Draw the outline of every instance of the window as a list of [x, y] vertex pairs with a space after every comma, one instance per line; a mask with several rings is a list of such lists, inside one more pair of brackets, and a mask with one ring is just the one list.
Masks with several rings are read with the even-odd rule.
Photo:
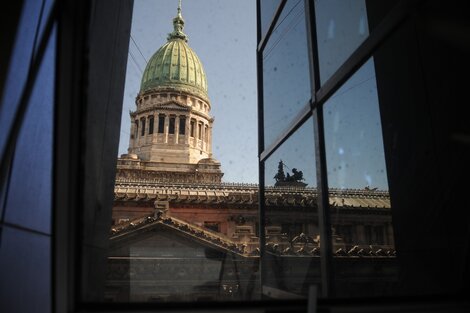
[[158, 133], [164, 133], [165, 121], [165, 115], [159, 115], [158, 129]]
[[[101, 300], [147, 302], [215, 300], [222, 301], [242, 300], [248, 289], [265, 298], [306, 297], [310, 284], [319, 286], [323, 297], [361, 297], [419, 293], [441, 294], [450, 289], [461, 290], [468, 278], [466, 260], [468, 249], [468, 213], [461, 209], [459, 195], [464, 194], [468, 170], [462, 165], [468, 157], [465, 135], [468, 129], [454, 94], [446, 94], [449, 89], [458, 93], [461, 86], [453, 74], [465, 58], [442, 41], [443, 49], [424, 33], [432, 6], [413, 5], [413, 12], [405, 6], [393, 14], [373, 2], [350, 2], [338, 9], [364, 12], [365, 18], [347, 20], [348, 14], [331, 15], [339, 8], [317, 1], [258, 1], [260, 35], [257, 42], [260, 108], [259, 133], [260, 187], [223, 185], [225, 190], [211, 190], [218, 184], [208, 184], [197, 190], [185, 190], [186, 182], [174, 187], [168, 176], [150, 177], [143, 182], [130, 175], [113, 191], [98, 184], [111, 181], [116, 171], [105, 152], [91, 162], [87, 161], [97, 146], [116, 154], [112, 141], [116, 138], [106, 132], [119, 122], [111, 118], [105, 130], [95, 127], [89, 116], [53, 120], [77, 122], [58, 134], [74, 130], [73, 125], [92, 126], [76, 132], [91, 134], [91, 138], [72, 138], [70, 151], [83, 151], [71, 163], [83, 172], [77, 177], [84, 178], [84, 186], [79, 180], [63, 184], [59, 178], [57, 188], [75, 186], [80, 197], [65, 198], [73, 218], [62, 220], [66, 226], [82, 220], [85, 228], [79, 231], [85, 238], [84, 246], [67, 249], [59, 245], [58, 251], [84, 251], [83, 255], [72, 256], [72, 260], [85, 259], [79, 280], [70, 283], [86, 291], [79, 304]], [[131, 223], [121, 223], [135, 234], [152, 223], [153, 228], [126, 250], [119, 246], [119, 236], [113, 236], [113, 254], [107, 254], [94, 247], [91, 234], [103, 233], [96, 243], [100, 244], [123, 229], [99, 229], [100, 225], [109, 225], [107, 204], [114, 197], [114, 215], [126, 210], [147, 214], [145, 219], [131, 218]], [[161, 145], [170, 143], [165, 136], [156, 136], [152, 147], [142, 145], [119, 159], [130, 167], [147, 166], [162, 160], [145, 158], [151, 148], [163, 150]], [[226, 198], [231, 216], [221, 219], [187, 212], [188, 207], [207, 204], [204, 210], [219, 206], [222, 196]], [[187, 286], [191, 294], [174, 281], [190, 281], [197, 272], [186, 269], [200, 261], [208, 265], [200, 277], [206, 278]], [[103, 111], [91, 101], [85, 101], [99, 121], [115, 114], [112, 108]], [[217, 164], [207, 157], [188, 180], [212, 174], [203, 170]], [[190, 135], [207, 138], [207, 126], [190, 121]], [[259, 201], [261, 220], [246, 215], [246, 208]], [[3, 263], [8, 224], [2, 221], [1, 256]], [[189, 238], [197, 244], [209, 244], [214, 249], [186, 249]], [[154, 249], [165, 237], [175, 240], [161, 249]], [[107, 258], [112, 266], [109, 271], [95, 260]], [[335, 44], [342, 33], [355, 42]], [[341, 22], [352, 23], [346, 29], [361, 34], [357, 38], [347, 33]], [[113, 92], [94, 100], [107, 104], [120, 101], [102, 101]], [[102, 80], [89, 83], [90, 89], [107, 82]], [[431, 62], [436, 51], [443, 64]], [[334, 57], [336, 47], [344, 47], [339, 58]], [[244, 245], [231, 245], [232, 238], [239, 238]], [[256, 267], [261, 261], [261, 271], [253, 273], [248, 270]], [[109, 275], [105, 286], [100, 285], [103, 274]], [[448, 100], [445, 108], [433, 98]], [[85, 309], [96, 309], [96, 303], [86, 303]], [[167, 274], [172, 285], [158, 279]], [[120, 66], [119, 72], [126, 71], [121, 62], [108, 62]], [[453, 236], [438, 236], [450, 228]], [[86, 47], [96, 50], [97, 44], [86, 42]], [[103, 305], [97, 309], [112, 310], [114, 306]], [[228, 234], [214, 239], [213, 232]], [[105, 67], [107, 62], [89, 62]], [[180, 235], [164, 237], [175, 230]], [[124, 282], [118, 292], [115, 282]], [[330, 44], [328, 49], [320, 51], [323, 44]], [[65, 167], [56, 167], [54, 176]], [[145, 120], [139, 129], [145, 133]], [[105, 53], [112, 59], [119, 54]], [[67, 230], [58, 229], [57, 237]], [[214, 157], [219, 147], [214, 144]], [[124, 258], [119, 251], [129, 252]], [[436, 245], [441, 253], [433, 253]], [[228, 247], [234, 253], [224, 253]]]
[[175, 132], [175, 117], [170, 117], [169, 122], [169, 134], [174, 134]]
[[179, 121], [179, 134], [181, 135], [185, 135], [186, 131], [186, 118], [184, 116], [180, 116]]
[[149, 127], [148, 134], [153, 134], [154, 130], [154, 116], [149, 116]]
[[195, 133], [195, 120], [191, 120], [190, 125], [190, 136], [193, 137], [195, 136], [194, 131]]
[[198, 123], [198, 139], [201, 140], [202, 138], [202, 124], [200, 123]]
[[144, 136], [145, 134], [146, 122], [145, 118], [142, 118], [141, 121], [141, 136]]
[[137, 138], [139, 133], [138, 128], [139, 130], [139, 122], [140, 121], [136, 120], [134, 122], [135, 127], [134, 134], [133, 133], [134, 138]]

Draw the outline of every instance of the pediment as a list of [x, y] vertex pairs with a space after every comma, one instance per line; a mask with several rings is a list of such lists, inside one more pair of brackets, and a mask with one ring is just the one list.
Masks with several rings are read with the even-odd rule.
[[150, 256], [154, 257], [161, 256], [188, 257], [201, 257], [205, 258], [207, 253], [211, 254], [225, 252], [225, 250], [210, 243], [199, 240], [197, 237], [185, 233], [159, 222], [156, 222], [134, 231], [124, 233], [119, 239], [115, 238], [111, 238], [109, 256]]
[[158, 106], [159, 109], [176, 110], [180, 110], [189, 111], [189, 107], [183, 104], [179, 103], [175, 101], [171, 101], [169, 102], [163, 103]]

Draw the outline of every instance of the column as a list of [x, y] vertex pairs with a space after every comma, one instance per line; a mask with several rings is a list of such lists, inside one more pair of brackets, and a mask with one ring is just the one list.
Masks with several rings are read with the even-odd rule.
[[169, 115], [165, 115], [164, 136], [164, 143], [168, 143], [169, 124]]
[[194, 145], [192, 145], [196, 148], [198, 148], [199, 129], [199, 121], [196, 119], [195, 118], [194, 125]]
[[152, 143], [157, 143], [158, 141], [158, 130], [159, 116], [154, 110], [152, 113], [154, 117], [154, 127], [152, 137]]
[[211, 158], [212, 155], [212, 144], [211, 146], [212, 140], [212, 127], [210, 124], [208, 128], [207, 148], [207, 152]]
[[149, 126], [150, 122], [148, 116], [146, 116], [144, 117], [146, 122], [145, 123], [144, 139], [144, 143], [147, 144], [149, 140], [148, 138]]
[[185, 126], [186, 129], [185, 134], [185, 142], [183, 142], [187, 145], [189, 144], [190, 130], [190, 115], [188, 115], [187, 117], [186, 115]]
[[179, 128], [180, 118], [177, 114], [175, 117], [175, 133], [174, 137], [175, 137], [174, 143], [177, 144], [178, 144], [179, 138]]
[[205, 124], [203, 123], [201, 123], [201, 150], [205, 151], [204, 139], [205, 137]]

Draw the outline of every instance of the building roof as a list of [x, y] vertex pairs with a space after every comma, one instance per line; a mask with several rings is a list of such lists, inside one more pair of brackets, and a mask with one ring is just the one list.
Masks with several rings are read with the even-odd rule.
[[158, 49], [148, 62], [143, 75], [141, 83], [140, 93], [170, 89], [190, 93], [207, 100], [207, 79], [201, 62], [197, 55], [188, 45], [188, 37], [183, 31], [184, 25], [184, 21], [181, 14], [181, 8], [179, 5], [177, 16], [173, 19], [174, 31], [168, 35], [168, 42]]
[[[244, 242], [238, 242], [220, 233], [203, 228], [173, 217], [165, 217], [157, 215], [149, 215], [112, 227], [110, 234], [110, 239], [112, 243], [120, 240], [124, 240], [130, 236], [138, 236], [141, 232], [149, 230], [158, 226], [167, 228], [185, 235], [194, 240], [207, 246], [221, 251], [233, 253], [245, 257], [259, 257], [259, 249], [248, 251]], [[292, 243], [284, 242], [289, 246], [272, 243], [266, 243], [266, 251], [280, 256], [293, 256], [316, 257], [320, 257], [320, 248], [313, 238], [310, 240], [299, 240], [302, 236], [306, 238], [311, 238], [302, 233], [298, 236], [292, 239]], [[356, 245], [352, 249], [346, 250], [341, 248], [333, 252], [335, 257], [396, 257], [396, 252], [394, 248], [383, 249], [379, 246], [375, 247], [370, 246], [366, 248]]]
[[[258, 206], [258, 198], [259, 186], [255, 184], [222, 183], [218, 184], [171, 184], [146, 180], [127, 180], [117, 178], [115, 188], [115, 201], [170, 201], [176, 203], [187, 203], [222, 204], [226, 205], [233, 204], [238, 205], [242, 204], [254, 206]], [[375, 190], [343, 189], [330, 189], [330, 203], [332, 207], [354, 210], [360, 209], [372, 212], [390, 212], [390, 198], [388, 192]], [[313, 187], [266, 187], [266, 205], [285, 207], [285, 206], [314, 207], [317, 201], [317, 189]]]

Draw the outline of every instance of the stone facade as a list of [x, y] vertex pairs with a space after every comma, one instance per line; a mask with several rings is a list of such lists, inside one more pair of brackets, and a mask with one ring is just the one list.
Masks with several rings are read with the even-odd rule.
[[214, 119], [210, 114], [211, 105], [207, 92], [207, 81], [202, 64], [196, 54], [187, 44], [188, 38], [183, 32], [184, 23], [179, 6], [177, 15], [173, 20], [174, 31], [169, 34], [167, 42], [150, 58], [143, 75], [140, 91], [136, 98], [136, 110], [130, 112], [131, 124], [128, 153], [118, 158], [118, 178], [129, 179], [141, 178], [169, 182], [192, 183], [220, 183], [223, 175], [220, 168], [220, 163], [212, 157], [212, 131]]
[[[259, 189], [257, 184], [222, 183], [221, 164], [212, 157], [212, 128], [214, 120], [210, 115], [211, 105], [207, 95], [207, 83], [202, 65], [194, 52], [188, 47], [180, 6], [173, 22], [175, 31], [169, 35], [168, 42], [159, 49], [149, 61], [143, 76], [141, 88], [136, 100], [136, 110], [130, 113], [131, 127], [128, 153], [118, 159], [108, 261], [106, 296], [110, 301], [183, 301], [237, 299], [253, 299], [254, 295], [260, 295], [259, 274]], [[284, 174], [281, 162], [275, 185], [265, 189], [265, 266], [275, 274], [267, 278], [267, 284], [290, 290], [297, 295], [306, 294], [308, 285], [320, 283], [320, 250], [317, 190], [302, 183], [302, 171], [296, 171], [292, 177]], [[340, 272], [339, 279], [344, 279], [354, 290], [356, 282], [373, 277], [378, 290], [394, 282], [397, 275], [389, 195], [385, 192], [367, 189], [363, 190], [330, 190], [330, 207], [332, 216], [335, 264]]]
[[196, 164], [201, 160], [212, 157], [212, 127], [214, 119], [210, 115], [210, 103], [200, 98], [192, 96], [181, 91], [177, 92], [168, 92], [159, 90], [155, 92], [151, 91], [139, 95], [136, 102], [137, 110], [130, 113], [132, 122], [129, 149], [129, 154], [136, 155], [143, 161], [147, 161], [163, 163]]

